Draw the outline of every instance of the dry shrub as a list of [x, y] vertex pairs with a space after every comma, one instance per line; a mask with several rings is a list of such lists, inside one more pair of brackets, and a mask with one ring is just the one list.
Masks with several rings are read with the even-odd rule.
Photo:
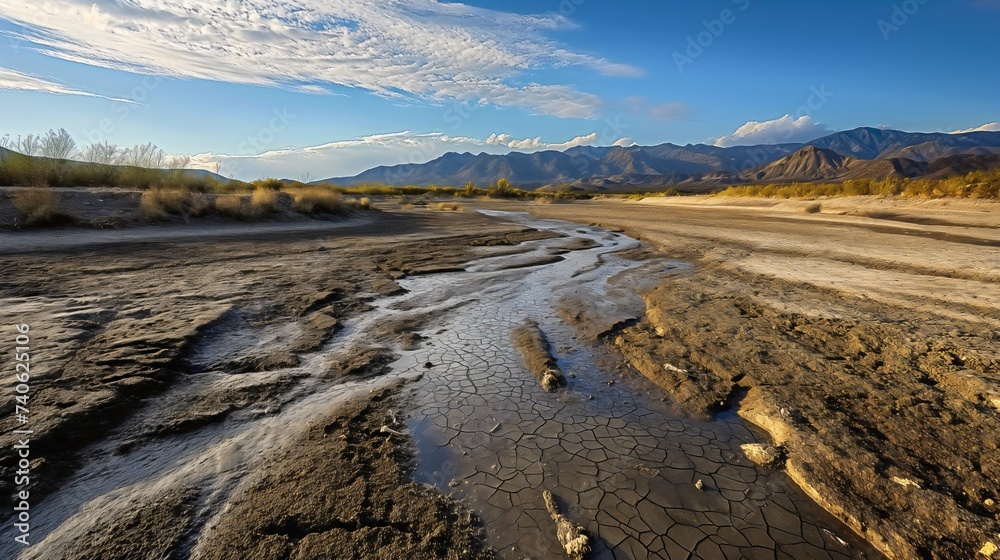
[[821, 203], [815, 202], [808, 205], [804, 208], [804, 211], [809, 214], [814, 214], [820, 212], [822, 208]]
[[362, 197], [358, 203], [358, 208], [363, 210], [367, 210], [371, 208], [371, 200], [367, 197]]
[[463, 206], [457, 203], [447, 203], [443, 202], [438, 204], [437, 209], [443, 211], [463, 211]]
[[140, 203], [141, 209], [146, 216], [155, 219], [164, 219], [172, 215], [180, 215], [186, 217], [203, 215], [210, 205], [204, 194], [183, 189], [155, 189], [142, 192]]
[[45, 225], [68, 220], [69, 216], [59, 210], [60, 203], [58, 195], [50, 188], [31, 188], [16, 191], [10, 194], [11, 201], [15, 208], [22, 214], [26, 225]]
[[411, 203], [407, 203], [404, 207], [406, 209], [414, 209], [415, 207], [415, 205]]
[[279, 193], [269, 188], [258, 187], [253, 193], [250, 200], [250, 204], [255, 211], [261, 214], [273, 213], [277, 211], [277, 205], [279, 198]]
[[326, 213], [343, 213], [346, 209], [342, 195], [338, 192], [319, 187], [310, 187], [291, 190], [287, 191], [293, 196], [293, 208], [298, 211], [305, 213], [325, 212]]
[[237, 194], [224, 194], [216, 197], [214, 203], [215, 210], [218, 214], [239, 219], [243, 219], [249, 217], [253, 214], [252, 209], [249, 204], [244, 204], [244, 197]]

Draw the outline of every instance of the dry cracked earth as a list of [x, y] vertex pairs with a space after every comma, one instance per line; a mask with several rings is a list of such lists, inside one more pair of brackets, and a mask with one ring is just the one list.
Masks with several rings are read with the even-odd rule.
[[[32, 416], [32, 546], [15, 545], [7, 519], [0, 556], [14, 558], [261, 558], [566, 558], [542, 492], [551, 491], [562, 514], [589, 534], [590, 558], [973, 558], [998, 530], [990, 500], [997, 499], [997, 416], [987, 400], [998, 379], [992, 301], [950, 306], [946, 316], [891, 301], [911, 285], [855, 301], [801, 272], [782, 279], [761, 260], [796, 257], [793, 248], [747, 250], [738, 228], [762, 229], [758, 217], [720, 229], [703, 210], [644, 209], [619, 230], [620, 205], [595, 203], [547, 207], [493, 205], [479, 212], [386, 211], [340, 227], [169, 240], [56, 246], [9, 250], [0, 277], [3, 324], [30, 323], [33, 337]], [[740, 449], [753, 442], [783, 444], [788, 457], [785, 469], [757, 466]], [[940, 277], [995, 285], [995, 263], [980, 254], [978, 271]], [[1, 403], [0, 446], [9, 450], [14, 442], [13, 403]], [[13, 456], [1, 455], [0, 493], [13, 494]], [[579, 222], [604, 222], [605, 228], [500, 211], [514, 209]], [[517, 344], [524, 324], [533, 325], [532, 344]]]

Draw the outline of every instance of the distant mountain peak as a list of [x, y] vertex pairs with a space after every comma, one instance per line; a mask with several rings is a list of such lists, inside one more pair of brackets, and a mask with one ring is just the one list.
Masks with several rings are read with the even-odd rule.
[[927, 164], [942, 157], [976, 155], [984, 157], [947, 165], [947, 170], [989, 165], [991, 155], [1000, 154], [1000, 132], [983, 132], [959, 134], [915, 133], [869, 127], [860, 128], [831, 134], [808, 143], [722, 147], [700, 144], [679, 145], [666, 143], [650, 146], [577, 146], [564, 151], [512, 152], [503, 155], [483, 153], [477, 154], [450, 152], [426, 163], [375, 167], [356, 176], [326, 179], [329, 183], [348, 186], [362, 184], [464, 185], [470, 181], [483, 187], [504, 176], [521, 189], [568, 183], [625, 190], [631, 185], [698, 185], [706, 188], [734, 183], [836, 180], [854, 177], [918, 176], [929, 171]]

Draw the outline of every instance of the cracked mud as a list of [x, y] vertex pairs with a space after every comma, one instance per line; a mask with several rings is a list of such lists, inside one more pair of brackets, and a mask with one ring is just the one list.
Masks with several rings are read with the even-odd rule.
[[[634, 239], [604, 229], [495, 212], [442, 218], [389, 215], [370, 228], [324, 236], [311, 233], [221, 246], [188, 241], [189, 254], [165, 247], [71, 251], [68, 255], [16, 255], [0, 286], [7, 313], [36, 322], [47, 363], [37, 376], [39, 475], [35, 545], [22, 551], [0, 542], [0, 555], [13, 558], [512, 558], [563, 559], [558, 527], [582, 527], [589, 536], [590, 558], [881, 558], [879, 554], [805, 495], [783, 471], [760, 467], [745, 457], [741, 445], [768, 442], [730, 412], [711, 419], [689, 416], [664, 389], [632, 370], [602, 339], [638, 324], [646, 305], [636, 294], [688, 271], [686, 262], [648, 258]], [[565, 387], [548, 393], [535, 376], [532, 355], [547, 370], [561, 371]], [[528, 324], [527, 344], [515, 344], [510, 333]], [[12, 464], [0, 462], [4, 485]], [[13, 425], [1, 424], [5, 446]]]

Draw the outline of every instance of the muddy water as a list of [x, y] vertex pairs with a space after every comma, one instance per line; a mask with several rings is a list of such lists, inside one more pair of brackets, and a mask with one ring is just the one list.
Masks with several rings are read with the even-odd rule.
[[[647, 282], [683, 270], [681, 263], [636, 263], [615, 254], [639, 243], [618, 233], [556, 221], [530, 221], [523, 215], [509, 214], [506, 219], [596, 242], [597, 247], [565, 253], [561, 262], [509, 271], [511, 257], [481, 260], [467, 272], [403, 280], [409, 294], [385, 305], [388, 309], [458, 308], [428, 329], [423, 348], [406, 354], [396, 366], [399, 371], [425, 371], [423, 378], [412, 386], [413, 417], [409, 423], [418, 448], [417, 478], [466, 503], [483, 518], [492, 544], [506, 558], [563, 558], [540, 494], [544, 488], [553, 491], [570, 518], [586, 526], [596, 539], [592, 558], [877, 558], [856, 536], [801, 495], [783, 474], [762, 470], [744, 459], [738, 445], [758, 440], [734, 415], [705, 423], [684, 418], [664, 402], [666, 396], [644, 379], [617, 369], [613, 357], [581, 339], [578, 332], [556, 316], [567, 300], [580, 313], [610, 324], [625, 317], [600, 317], [617, 309], [636, 314], [634, 296], [616, 286]], [[568, 388], [547, 394], [526, 371], [509, 340], [510, 330], [528, 318], [537, 321], [545, 332], [568, 379]], [[527, 263], [553, 253], [565, 240], [534, 242], [535, 254], [514, 258]]]
[[[491, 543], [506, 558], [561, 558], [553, 524], [544, 509], [540, 490], [553, 490], [567, 516], [587, 527], [595, 538], [594, 558], [853, 558], [876, 557], [846, 529], [807, 500], [781, 474], [758, 469], [743, 458], [738, 444], [758, 439], [734, 417], [705, 423], [686, 419], [671, 408], [658, 388], [618, 368], [614, 358], [559, 318], [559, 312], [586, 319], [583, 331], [603, 328], [643, 312], [634, 290], [667, 274], [684, 273], [682, 262], [637, 263], [616, 254], [639, 244], [621, 234], [560, 222], [530, 220], [523, 214], [499, 214], [504, 219], [560, 233], [566, 237], [524, 244], [530, 252], [475, 260], [466, 271], [402, 279], [407, 294], [375, 301], [376, 309], [351, 321], [322, 351], [303, 357], [300, 367], [242, 375], [205, 370], [159, 397], [106, 441], [86, 450], [82, 467], [62, 488], [34, 507], [32, 534], [37, 545], [23, 552], [8, 542], [0, 543], [0, 558], [71, 558], [71, 546], [138, 507], [198, 488], [195, 517], [181, 555], [194, 558], [226, 509], [266, 469], [267, 461], [308, 427], [310, 420], [399, 377], [412, 379], [407, 390], [411, 408], [408, 429], [418, 448], [417, 478], [466, 503], [483, 518]], [[340, 356], [370, 342], [371, 334], [388, 319], [437, 310], [423, 330], [419, 349], [394, 349], [401, 357], [389, 375], [366, 381], [331, 383], [322, 373]], [[207, 394], [229, 395], [256, 385], [281, 388], [267, 405], [246, 408], [186, 433], [121, 445], [173, 408]], [[522, 364], [508, 337], [511, 329], [528, 318], [536, 320], [549, 338], [569, 385], [556, 393], [545, 393]], [[273, 332], [243, 332], [234, 324], [231, 331], [207, 340], [199, 355], [207, 361], [244, 352], [263, 341], [281, 337], [288, 325], [272, 326]], [[578, 240], [590, 240], [592, 247], [583, 249]]]

